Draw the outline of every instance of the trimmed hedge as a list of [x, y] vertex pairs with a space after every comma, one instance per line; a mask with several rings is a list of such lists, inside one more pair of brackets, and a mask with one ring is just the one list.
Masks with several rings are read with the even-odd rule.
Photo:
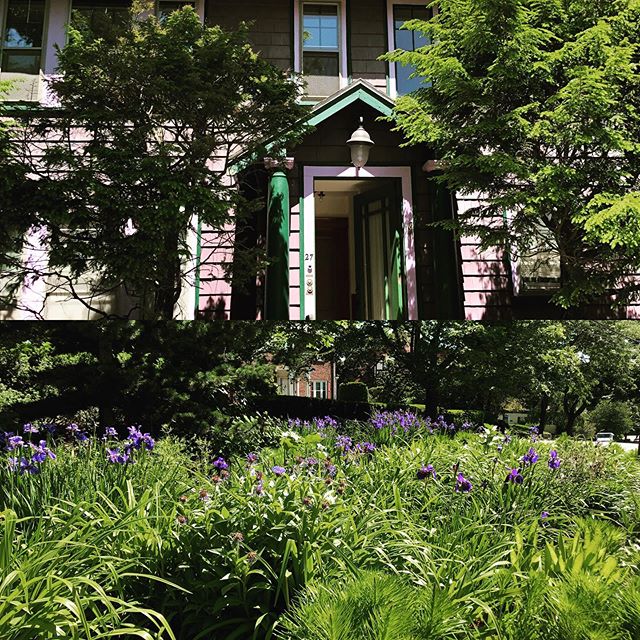
[[362, 382], [350, 382], [346, 383], [340, 384], [338, 390], [338, 400], [350, 402], [360, 402], [369, 403], [369, 394], [367, 386]]
[[298, 418], [302, 420], [310, 420], [316, 417], [331, 416], [337, 419], [348, 420], [368, 420], [375, 412], [387, 410], [406, 410], [416, 413], [416, 409], [408, 405], [396, 404], [377, 404], [336, 400], [290, 396], [276, 396], [278, 397], [259, 400], [252, 403], [252, 408], [258, 411], [265, 412], [274, 417], [289, 418]]
[[485, 420], [484, 413], [482, 410], [466, 409], [449, 409], [443, 411], [444, 417], [451, 422], [461, 423], [466, 421], [477, 424], [482, 424]]

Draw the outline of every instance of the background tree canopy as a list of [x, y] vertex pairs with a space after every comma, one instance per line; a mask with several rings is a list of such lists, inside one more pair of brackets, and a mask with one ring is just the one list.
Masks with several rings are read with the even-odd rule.
[[[286, 365], [295, 374], [303, 373], [320, 361], [334, 362], [339, 383], [361, 382], [368, 388], [371, 399], [383, 404], [420, 404], [429, 416], [454, 409], [494, 423], [505, 408], [518, 406], [528, 414], [527, 422], [571, 433], [586, 426], [619, 432], [624, 426], [639, 427], [640, 335], [634, 322], [572, 321], [564, 322], [526, 321], [498, 324], [427, 321], [421, 322], [301, 323], [78, 323], [16, 324], [0, 326], [0, 416], [5, 422], [72, 416], [88, 409], [104, 426], [119, 421], [138, 423], [157, 432], [164, 428], [180, 433], [203, 434], [224, 431], [232, 418], [256, 412], [264, 400], [276, 396], [274, 364]], [[315, 408], [331, 414], [331, 403], [322, 409], [321, 403]], [[610, 418], [617, 423], [609, 429], [603, 428]], [[301, 404], [289, 405], [293, 413]]]
[[505, 246], [515, 257], [545, 243], [560, 252], [562, 286], [553, 299], [565, 307], [575, 306], [614, 289], [619, 303], [638, 296], [638, 284], [624, 277], [640, 271], [640, 8], [639, 0], [592, 1], [560, 0], [434, 0], [437, 13], [429, 22], [413, 21], [406, 26], [426, 33], [433, 43], [414, 52], [393, 52], [387, 59], [412, 65], [428, 83], [416, 92], [398, 100], [395, 116], [400, 130], [413, 143], [429, 143], [441, 161], [441, 180], [450, 188], [464, 193], [482, 193], [487, 199], [481, 207], [459, 215], [458, 230], [479, 235], [485, 245]]

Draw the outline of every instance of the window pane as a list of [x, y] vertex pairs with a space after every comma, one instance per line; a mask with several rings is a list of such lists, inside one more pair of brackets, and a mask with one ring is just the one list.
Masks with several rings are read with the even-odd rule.
[[[408, 51], [413, 51], [430, 43], [429, 39], [423, 34], [419, 32], [402, 29], [402, 25], [409, 20], [417, 19], [426, 21], [431, 18], [431, 9], [419, 6], [401, 5], [394, 7], [394, 17], [395, 47]], [[422, 84], [422, 77], [410, 78], [416, 69], [412, 66], [396, 64], [396, 86], [398, 95], [404, 95], [418, 89]]]
[[521, 253], [520, 260], [520, 266], [521, 288], [524, 292], [553, 290], [559, 287], [561, 274], [560, 255], [557, 249], [551, 233], [546, 228], [539, 226], [531, 236], [529, 240], [529, 248]]
[[167, 17], [171, 13], [177, 10], [179, 10], [186, 6], [190, 6], [195, 8], [195, 2], [191, 2], [178, 0], [160, 0], [158, 4], [158, 16], [161, 20]]
[[303, 63], [303, 72], [308, 85], [308, 95], [313, 96], [328, 96], [339, 90], [339, 56], [337, 53], [305, 52]]
[[24, 48], [41, 47], [44, 22], [44, 0], [9, 0], [7, 14], [4, 43], [5, 48]]
[[97, 38], [114, 38], [119, 34], [128, 20], [131, 4], [130, 0], [74, 0], [72, 7], [72, 25], [79, 29], [87, 29]]
[[3, 73], [16, 73], [32, 75], [38, 75], [40, 70], [40, 65], [41, 53], [39, 49], [28, 51], [4, 50], [1, 64]]
[[338, 50], [338, 7], [334, 5], [322, 5], [304, 4], [303, 31], [303, 48], [335, 50]]

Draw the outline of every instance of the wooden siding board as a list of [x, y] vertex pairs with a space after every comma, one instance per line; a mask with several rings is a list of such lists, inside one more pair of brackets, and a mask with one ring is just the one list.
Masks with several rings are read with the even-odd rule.
[[251, 23], [249, 33], [250, 41], [254, 48], [274, 64], [283, 69], [289, 69], [293, 67], [291, 42], [293, 37], [292, 31], [291, 2], [284, 2], [280, 0], [262, 0], [258, 2], [254, 2], [207, 0], [206, 5], [206, 19], [209, 24], [216, 24], [228, 29], [235, 29], [240, 22], [246, 21]]

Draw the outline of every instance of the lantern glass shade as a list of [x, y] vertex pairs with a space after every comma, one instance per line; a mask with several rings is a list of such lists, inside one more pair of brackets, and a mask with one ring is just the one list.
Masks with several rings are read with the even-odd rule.
[[361, 143], [350, 144], [351, 152], [351, 161], [354, 166], [359, 169], [364, 167], [367, 163], [369, 158], [371, 146], [372, 145]]
[[368, 132], [365, 130], [361, 120], [360, 127], [355, 131], [347, 143], [351, 151], [351, 159], [352, 163], [356, 168], [361, 169], [367, 164], [369, 157], [371, 148], [374, 144]]

